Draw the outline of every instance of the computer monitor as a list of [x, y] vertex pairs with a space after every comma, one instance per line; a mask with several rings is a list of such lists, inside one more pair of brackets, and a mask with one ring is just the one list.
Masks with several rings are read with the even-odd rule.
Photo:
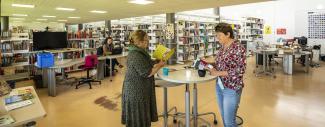
[[303, 46], [307, 46], [307, 41], [309, 40], [305, 37], [303, 36], [301, 37], [294, 37], [294, 40], [297, 40], [299, 45], [305, 47]]

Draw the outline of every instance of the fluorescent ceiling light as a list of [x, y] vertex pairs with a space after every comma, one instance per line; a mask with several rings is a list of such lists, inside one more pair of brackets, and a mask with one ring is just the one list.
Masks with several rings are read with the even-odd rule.
[[42, 23], [40, 22], [32, 22], [35, 23]]
[[37, 19], [35, 20], [42, 21], [47, 21], [49, 19]]
[[43, 15], [43, 17], [48, 18], [55, 18], [56, 16]]
[[67, 20], [56, 20], [62, 22], [67, 22]]
[[49, 22], [52, 23], [58, 23], [56, 22]]
[[19, 20], [26, 20], [23, 18], [12, 18], [10, 19]]
[[25, 17], [29, 15], [25, 14], [11, 14], [14, 16], [18, 16]]
[[57, 7], [56, 10], [69, 11], [74, 11], [77, 10], [73, 8], [69, 8]]
[[320, 10], [324, 9], [324, 6], [322, 4], [318, 4], [320, 5], [317, 5], [317, 9]]
[[12, 21], [17, 23], [19, 22], [23, 22], [21, 21]]
[[93, 13], [107, 13], [107, 11], [105, 11], [94, 10], [89, 12]]
[[69, 17], [67, 18], [75, 19], [79, 19], [81, 17]]
[[137, 4], [144, 5], [155, 3], [153, 1], [145, 0], [130, 0], [129, 3]]
[[34, 8], [35, 6], [35, 5], [21, 4], [12, 4], [13, 7], [19, 7], [30, 8]]

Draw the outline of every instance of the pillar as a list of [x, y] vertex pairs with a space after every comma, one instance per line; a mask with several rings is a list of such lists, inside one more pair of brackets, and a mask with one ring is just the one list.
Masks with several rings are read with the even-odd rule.
[[[176, 29], [174, 33], [174, 38], [168, 39], [166, 39], [165, 46], [169, 48], [170, 49], [174, 49], [176, 50], [173, 56], [168, 60], [167, 64], [172, 65], [172, 64], [176, 64], [177, 60], [177, 50], [176, 35]], [[175, 13], [167, 13], [166, 16], [166, 22], [167, 24], [172, 23], [174, 24], [174, 29], [176, 28], [175, 19]]]

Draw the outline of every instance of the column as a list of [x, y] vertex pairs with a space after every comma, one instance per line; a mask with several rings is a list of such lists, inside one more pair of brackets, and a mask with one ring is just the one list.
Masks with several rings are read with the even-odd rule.
[[82, 30], [83, 28], [83, 24], [78, 24], [78, 30]]
[[8, 32], [9, 30], [9, 16], [2, 16], [1, 19], [0, 23], [1, 21], [1, 28], [0, 26], [1, 30], [1, 34], [4, 32]]
[[[107, 32], [108, 36], [111, 36], [111, 30], [112, 32], [111, 24], [111, 20], [105, 20], [105, 30], [107, 27], [108, 33]], [[105, 33], [106, 35], [106, 32]], [[105, 37], [106, 37], [106, 36], [105, 35]]]
[[[175, 52], [173, 56], [168, 60], [167, 64], [172, 65], [172, 64], [176, 64], [177, 60], [177, 52], [176, 54], [177, 50], [176, 35], [176, 30], [174, 33], [174, 38], [170, 39], [166, 39], [165, 46], [171, 49], [175, 48], [176, 51]], [[176, 28], [175, 19], [175, 13], [167, 13], [166, 16], [166, 21], [167, 25], [169, 23], [173, 23], [174, 25], [174, 29]]]

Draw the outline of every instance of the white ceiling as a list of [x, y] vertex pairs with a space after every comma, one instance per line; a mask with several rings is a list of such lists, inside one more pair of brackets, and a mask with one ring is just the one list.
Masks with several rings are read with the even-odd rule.
[[[24, 22], [31, 22], [35, 21], [40, 22], [35, 19], [42, 18], [43, 15], [53, 15], [57, 18], [47, 18], [48, 20], [42, 22], [56, 22], [60, 19], [68, 20], [67, 24], [68, 23], [81, 23], [114, 19], [118, 19], [132, 17], [149, 15], [169, 13], [192, 10], [208, 8], [212, 8], [220, 6], [225, 6], [259, 2], [268, 1], [271, 0], [151, 0], [156, 3], [147, 5], [140, 5], [132, 4], [128, 3], [128, 0], [2, 0], [1, 9], [1, 16], [12, 16], [12, 14], [26, 14], [29, 16], [25, 18]], [[19, 4], [31, 4], [35, 5], [35, 8], [20, 8], [11, 6], [12, 3]], [[77, 10], [72, 12], [55, 10], [56, 6], [57, 7], [75, 8]], [[90, 13], [91, 10], [103, 10], [108, 12], [104, 14], [100, 14]], [[82, 17], [79, 19], [69, 19], [66, 17]]]

